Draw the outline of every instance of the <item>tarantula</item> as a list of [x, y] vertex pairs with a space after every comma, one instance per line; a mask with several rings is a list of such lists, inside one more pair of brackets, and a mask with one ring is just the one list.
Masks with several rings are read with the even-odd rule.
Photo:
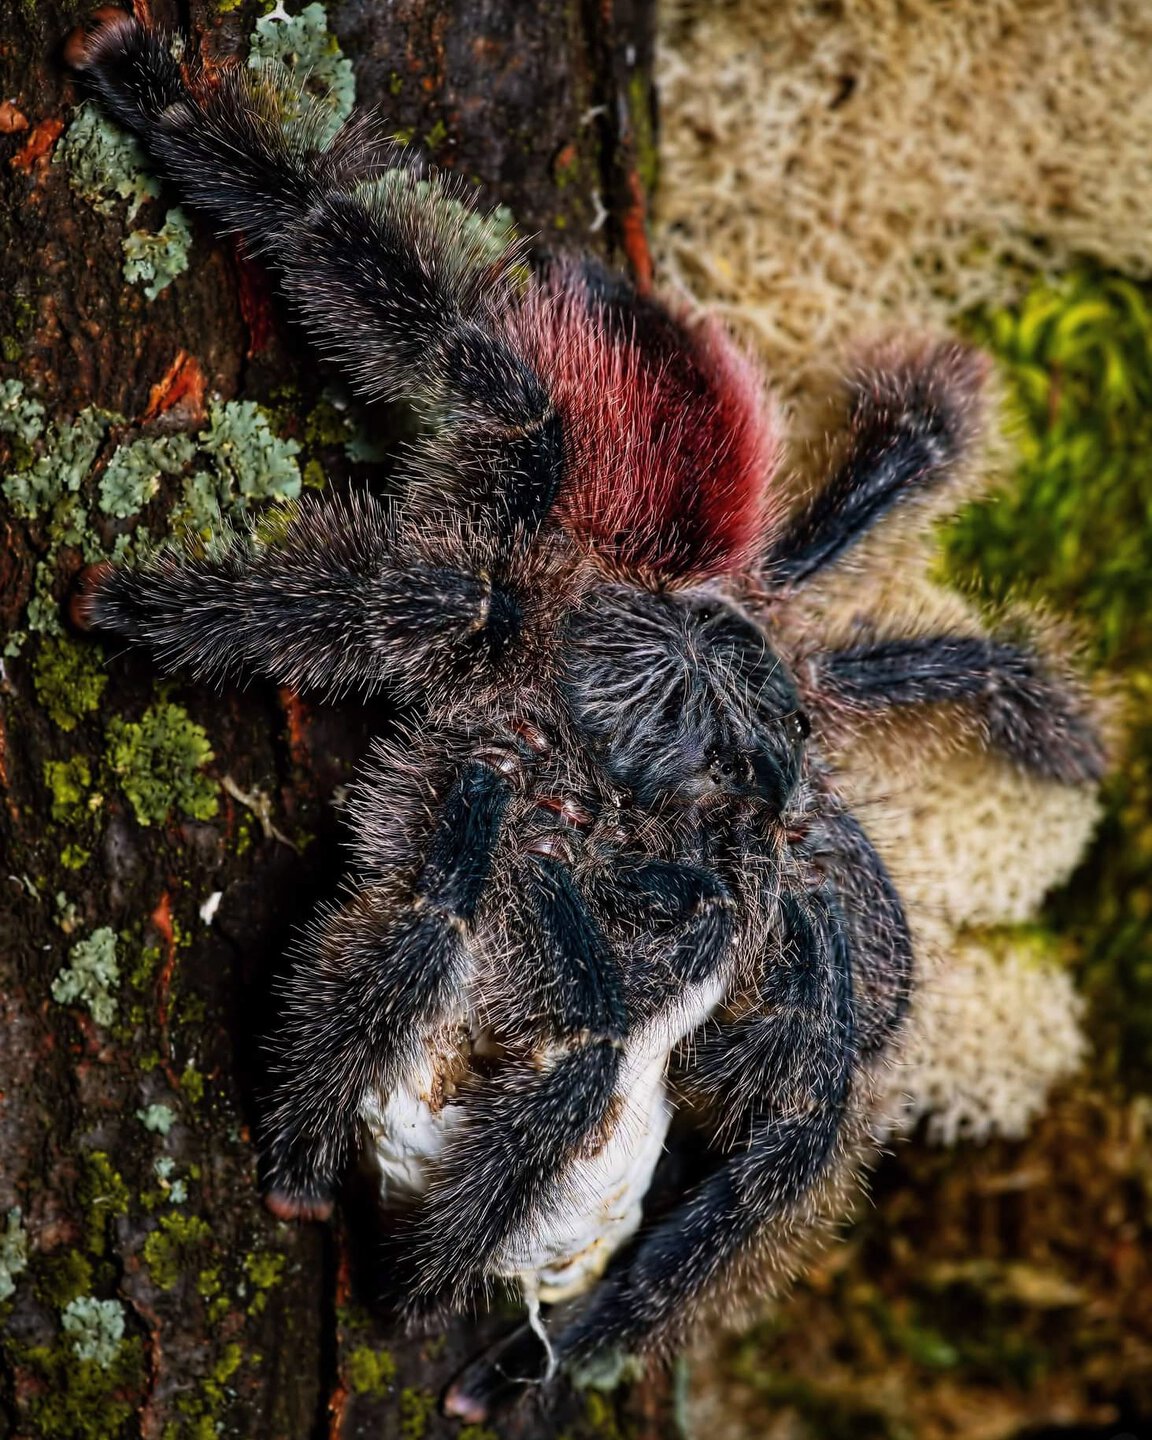
[[[411, 1297], [456, 1305], [498, 1279], [520, 1285], [532, 1306], [590, 1292], [550, 1339], [557, 1361], [668, 1342], [698, 1306], [760, 1253], [790, 1254], [821, 1212], [821, 1196], [862, 1150], [869, 1079], [896, 1047], [915, 971], [907, 920], [881, 857], [841, 800], [823, 740], [847, 712], [860, 724], [948, 707], [984, 742], [1034, 774], [1074, 784], [1100, 775], [1102, 751], [1086, 697], [1031, 650], [1003, 637], [925, 633], [823, 646], [787, 624], [789, 596], [839, 561], [884, 513], [936, 493], [954, 476], [980, 424], [983, 359], [954, 341], [879, 352], [848, 376], [844, 445], [824, 486], [798, 505], [783, 498], [776, 424], [755, 372], [716, 325], [695, 324], [592, 263], [554, 262], [540, 273], [437, 176], [421, 175], [361, 117], [320, 150], [283, 128], [284, 96], [237, 66], [182, 66], [165, 37], [120, 11], [101, 11], [68, 45], [68, 60], [191, 202], [272, 265], [299, 320], [365, 397], [406, 397], [425, 417], [399, 498], [304, 499], [270, 528], [89, 575], [75, 607], [81, 624], [152, 645], [163, 664], [216, 680], [255, 675], [326, 694], [389, 692], [419, 706], [418, 727], [378, 743], [350, 804], [356, 874], [348, 896], [315, 919], [284, 988], [276, 1092], [265, 1127], [269, 1206], [280, 1217], [323, 1217], [358, 1127], [388, 1200], [412, 1202]], [[687, 1191], [646, 1210], [675, 1100], [704, 1139]], [[480, 1381], [455, 1393], [458, 1414], [484, 1413]]]

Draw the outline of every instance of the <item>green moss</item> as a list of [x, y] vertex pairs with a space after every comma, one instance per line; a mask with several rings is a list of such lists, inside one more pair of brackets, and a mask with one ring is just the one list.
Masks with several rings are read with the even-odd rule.
[[1146, 456], [1152, 440], [1152, 315], [1144, 292], [1124, 278], [1083, 273], [1054, 286], [1037, 285], [1016, 311], [991, 314], [975, 322], [977, 336], [998, 357], [1021, 447], [1021, 466], [1008, 487], [968, 508], [947, 530], [946, 557], [950, 575], [975, 592], [1001, 601], [1025, 589], [1075, 614], [1088, 628], [1094, 659], [1117, 666], [1146, 657], [1152, 645], [1144, 624], [1152, 550]]
[[182, 1092], [191, 1104], [196, 1105], [200, 1104], [204, 1098], [206, 1082], [202, 1073], [190, 1062], [185, 1068], [180, 1077], [180, 1087]]
[[144, 151], [134, 137], [105, 118], [99, 105], [88, 102], [79, 107], [55, 149], [53, 163], [67, 167], [71, 187], [103, 215], [113, 214], [119, 201], [128, 200], [127, 220], [131, 220], [145, 200], [159, 196], [159, 183], [148, 170]]
[[114, 717], [108, 725], [105, 758], [142, 825], [162, 823], [174, 810], [199, 820], [211, 819], [218, 811], [217, 786], [201, 769], [214, 757], [205, 732], [179, 705], [169, 702], [152, 705], [137, 723]]
[[113, 1218], [128, 1214], [130, 1197], [128, 1187], [111, 1162], [110, 1157], [104, 1151], [93, 1151], [84, 1157], [84, 1168], [79, 1188], [80, 1209], [87, 1221], [86, 1251], [97, 1258], [104, 1254], [107, 1243], [107, 1230]]
[[345, 443], [354, 429], [350, 416], [330, 400], [322, 398], [308, 413], [304, 426], [304, 440], [310, 445], [336, 446]]
[[397, 1366], [388, 1350], [376, 1350], [367, 1346], [359, 1346], [352, 1350], [345, 1359], [342, 1367], [344, 1378], [354, 1392], [381, 1398], [390, 1392], [396, 1380]]
[[456, 1440], [501, 1440], [497, 1433], [486, 1427], [478, 1425], [465, 1425], [457, 1432]]
[[150, 1233], [144, 1243], [143, 1252], [153, 1283], [162, 1290], [172, 1289], [187, 1274], [191, 1274], [206, 1245], [212, 1239], [212, 1230], [209, 1224], [198, 1216], [166, 1215], [160, 1220], [158, 1228]]
[[33, 1383], [26, 1386], [26, 1401], [22, 1411], [27, 1433], [36, 1435], [39, 1440], [119, 1440], [134, 1412], [144, 1385], [143, 1347], [138, 1337], [130, 1336], [120, 1344], [114, 1360], [106, 1367], [90, 1359], [80, 1360], [65, 1337], [57, 1347], [10, 1345], [8, 1363], [32, 1376]]
[[21, 1211], [16, 1207], [7, 1212], [5, 1228], [0, 1235], [0, 1303], [14, 1295], [16, 1278], [27, 1269], [28, 1261], [27, 1236], [23, 1226]]
[[99, 507], [104, 513], [117, 518], [128, 518], [138, 513], [157, 493], [162, 476], [179, 473], [195, 454], [196, 447], [190, 436], [179, 434], [154, 438], [143, 438], [117, 448], [104, 470], [99, 487]]
[[116, 934], [110, 927], [101, 927], [86, 939], [75, 943], [70, 952], [70, 964], [60, 970], [51, 987], [52, 996], [60, 1004], [72, 1004], [79, 1001], [86, 1005], [96, 1023], [103, 1026], [110, 1025], [115, 1017], [118, 1000], [112, 988], [118, 986], [120, 977], [116, 954]]
[[264, 1251], [250, 1253], [243, 1262], [245, 1273], [253, 1286], [259, 1290], [267, 1290], [275, 1287], [282, 1283], [286, 1262], [286, 1256], [275, 1252]]
[[163, 226], [156, 232], [141, 230], [131, 231], [121, 243], [125, 258], [122, 275], [127, 282], [142, 284], [147, 298], [152, 301], [188, 268], [192, 234], [188, 220], [180, 206], [167, 211]]
[[77, 870], [82, 869], [91, 860], [91, 852], [80, 846], [71, 843], [64, 846], [60, 853], [60, 862], [66, 869]]
[[87, 758], [80, 754], [64, 761], [48, 761], [44, 763], [43, 771], [45, 783], [51, 793], [51, 813], [53, 821], [66, 824], [77, 824], [91, 812], [91, 773]]
[[355, 104], [355, 76], [351, 62], [344, 57], [334, 36], [329, 33], [326, 14], [319, 2], [306, 5], [299, 14], [285, 19], [269, 15], [257, 20], [250, 47], [248, 67], [281, 85], [287, 84], [300, 99], [295, 108], [287, 110], [283, 118], [287, 128], [304, 127], [308, 136], [322, 145], [331, 140]]
[[642, 70], [638, 69], [633, 72], [628, 85], [628, 104], [632, 126], [637, 172], [646, 193], [650, 196], [655, 192], [659, 181], [659, 150], [653, 124], [653, 113], [650, 96], [648, 79]]
[[429, 1392], [407, 1387], [401, 1391], [399, 1398], [399, 1434], [402, 1440], [424, 1440], [430, 1421], [436, 1411], [436, 1397]]
[[67, 636], [49, 636], [40, 643], [34, 659], [32, 670], [37, 697], [57, 727], [66, 732], [72, 731], [85, 715], [97, 709], [108, 679], [100, 667], [98, 656], [90, 646], [82, 646]]
[[17, 379], [8, 379], [0, 383], [0, 432], [6, 433], [23, 442], [30, 443], [38, 439], [44, 430], [44, 409], [38, 400], [24, 398], [24, 383]]
[[209, 1267], [199, 1273], [196, 1284], [197, 1293], [205, 1300], [212, 1300], [222, 1292], [222, 1284], [220, 1270], [216, 1267]]
[[591, 1390], [585, 1395], [585, 1416], [588, 1423], [598, 1436], [603, 1436], [607, 1440], [624, 1440], [617, 1418], [615, 1408], [606, 1394]]
[[77, 1250], [68, 1250], [62, 1254], [44, 1258], [39, 1268], [36, 1284], [37, 1293], [44, 1302], [62, 1311], [77, 1297], [91, 1293], [93, 1286], [93, 1267], [87, 1257]]
[[1095, 1006], [1094, 1033], [1103, 1044], [1103, 1068], [1133, 1090], [1152, 1083], [1152, 808], [1152, 631], [1147, 622], [1148, 575], [1152, 573], [1152, 351], [1152, 292], [1120, 277], [1084, 270], [1055, 285], [1037, 284], [1017, 309], [979, 316], [973, 328], [999, 361], [1021, 446], [1021, 463], [1011, 482], [996, 494], [968, 507], [945, 532], [944, 560], [948, 576], [993, 605], [1023, 592], [1075, 616], [1087, 641], [1088, 659], [1112, 672], [1122, 700], [1131, 741], [1122, 765], [1105, 786], [1106, 815], [1087, 865], [1052, 907], [1052, 923], [1069, 938], [1080, 958], [1082, 981]]

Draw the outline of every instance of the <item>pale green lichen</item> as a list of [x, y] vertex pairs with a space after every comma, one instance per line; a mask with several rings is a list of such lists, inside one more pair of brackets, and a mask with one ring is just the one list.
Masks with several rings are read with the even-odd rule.
[[210, 405], [208, 426], [199, 436], [200, 446], [211, 457], [215, 478], [216, 499], [223, 510], [254, 501], [298, 498], [301, 488], [301, 473], [296, 459], [301, 447], [297, 442], [279, 437], [272, 428], [267, 412], [253, 401], [235, 401], [224, 404], [215, 401]]
[[214, 757], [205, 732], [181, 706], [168, 702], [151, 706], [137, 723], [114, 717], [109, 724], [105, 757], [141, 825], [161, 824], [174, 810], [198, 820], [209, 820], [218, 812], [217, 785], [202, 769]]
[[63, 1312], [61, 1322], [63, 1332], [71, 1338], [73, 1351], [79, 1360], [92, 1362], [107, 1371], [116, 1360], [124, 1338], [125, 1327], [123, 1306], [116, 1300], [100, 1300], [90, 1296], [82, 1296], [71, 1301]]
[[180, 434], [151, 438], [143, 438], [118, 447], [110, 459], [101, 478], [99, 489], [99, 507], [105, 513], [122, 520], [136, 514], [157, 494], [162, 476], [179, 473], [195, 454], [196, 446], [190, 435]]
[[154, 1161], [153, 1168], [162, 1191], [170, 1204], [177, 1205], [185, 1203], [188, 1197], [187, 1185], [183, 1179], [175, 1176], [175, 1160], [169, 1156], [161, 1156]]
[[26, 466], [18, 469], [4, 478], [2, 490], [19, 516], [32, 519], [66, 497], [76, 493], [96, 458], [110, 416], [90, 406], [79, 414], [73, 422], [51, 426], [42, 443], [42, 452]]
[[98, 929], [89, 937], [76, 943], [70, 951], [70, 964], [60, 970], [51, 987], [52, 996], [60, 1004], [81, 1002], [86, 1005], [96, 1023], [107, 1027], [115, 1018], [117, 999], [112, 989], [119, 984], [120, 974], [116, 956], [116, 934], [111, 928], [106, 926]]
[[5, 1230], [0, 1235], [0, 1303], [10, 1298], [15, 1291], [15, 1279], [27, 1269], [28, 1261], [27, 1235], [23, 1227], [20, 1208], [13, 1208], [7, 1213]]
[[38, 699], [58, 729], [67, 732], [72, 731], [83, 717], [98, 708], [107, 680], [91, 648], [82, 646], [65, 635], [47, 636], [39, 646], [33, 664], [33, 678]]
[[136, 1111], [137, 1118], [147, 1131], [165, 1136], [169, 1134], [176, 1120], [176, 1116], [173, 1110], [168, 1105], [161, 1103], [154, 1103]]
[[44, 408], [37, 400], [24, 397], [24, 383], [17, 379], [11, 379], [0, 382], [0, 431], [13, 435], [16, 439], [31, 443], [40, 437], [44, 427]]
[[219, 534], [233, 535], [233, 528], [255, 502], [298, 497], [304, 481], [295, 458], [301, 448], [294, 440], [278, 437], [264, 408], [252, 402], [211, 403], [209, 425], [198, 437], [202, 448], [207, 451], [209, 468], [195, 471], [185, 479], [181, 498], [169, 516], [175, 532], [193, 532], [206, 541]]
[[285, 105], [284, 124], [289, 130], [300, 127], [307, 138], [322, 145], [331, 139], [352, 111], [355, 100], [355, 76], [351, 63], [343, 56], [336, 38], [328, 31], [327, 16], [321, 3], [310, 3], [297, 16], [286, 16], [281, 9], [258, 20], [251, 39], [248, 67], [277, 85]]
[[56, 148], [52, 163], [67, 167], [70, 186], [101, 214], [112, 215], [119, 200], [129, 201], [127, 219], [131, 221], [145, 200], [159, 196], [159, 183], [149, 171], [143, 149], [134, 137], [108, 120], [98, 105], [87, 103], [80, 106]]
[[192, 232], [186, 216], [180, 207], [174, 207], [167, 212], [164, 223], [158, 231], [135, 230], [129, 233], [121, 243], [125, 258], [123, 273], [126, 282], [143, 284], [146, 297], [153, 301], [180, 274], [188, 270]]

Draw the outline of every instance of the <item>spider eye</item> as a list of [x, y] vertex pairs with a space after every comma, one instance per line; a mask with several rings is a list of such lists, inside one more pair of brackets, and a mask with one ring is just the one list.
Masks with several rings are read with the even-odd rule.
[[804, 711], [796, 710], [783, 717], [781, 721], [787, 737], [797, 744], [801, 743], [808, 738], [811, 732], [810, 720]]

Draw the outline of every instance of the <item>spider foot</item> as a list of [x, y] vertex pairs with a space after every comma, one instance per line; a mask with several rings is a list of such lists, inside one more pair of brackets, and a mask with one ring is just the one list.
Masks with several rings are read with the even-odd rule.
[[68, 605], [69, 620], [76, 629], [86, 633], [96, 626], [95, 608], [101, 588], [115, 567], [109, 562], [105, 561], [87, 566], [79, 572], [74, 582]]
[[540, 1337], [528, 1324], [524, 1324], [498, 1341], [465, 1367], [447, 1389], [442, 1400], [442, 1408], [445, 1415], [467, 1424], [480, 1425], [508, 1409], [532, 1387], [543, 1383], [548, 1375], [548, 1358]]
[[333, 1200], [327, 1195], [308, 1195], [294, 1194], [284, 1190], [273, 1189], [264, 1194], [264, 1204], [271, 1214], [282, 1221], [301, 1222], [326, 1221], [331, 1217], [333, 1210]]

